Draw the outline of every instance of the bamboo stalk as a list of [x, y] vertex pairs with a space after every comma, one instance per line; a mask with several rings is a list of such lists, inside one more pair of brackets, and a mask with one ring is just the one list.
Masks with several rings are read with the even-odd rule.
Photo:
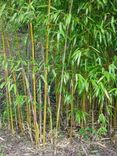
[[[84, 91], [82, 99], [82, 109], [83, 113], [86, 112], [86, 103], [85, 105], [86, 97], [86, 93]], [[81, 126], [81, 127], [85, 127], [85, 125], [84, 121], [82, 121]]]
[[[92, 125], [92, 129], [94, 129], [94, 121], [95, 123], [94, 112], [95, 110], [94, 109], [95, 107], [94, 106], [95, 100], [92, 100], [92, 104], [90, 108], [91, 110], [91, 117]], [[91, 105], [91, 101], [90, 99], [90, 103]]]
[[53, 124], [52, 111], [50, 101], [49, 95], [48, 97], [48, 101], [49, 111], [50, 123], [50, 129], [51, 133], [53, 129]]
[[74, 113], [74, 98], [73, 100], [74, 96], [74, 87], [73, 80], [71, 80], [71, 94], [72, 98], [71, 107], [71, 127], [70, 134], [70, 138], [72, 138], [73, 132], [73, 126], [74, 116], [73, 111]]
[[[62, 96], [62, 92], [63, 80], [64, 70], [65, 66], [64, 68], [66, 55], [67, 49], [67, 43], [68, 41], [66, 36], [65, 41], [63, 54], [62, 65], [61, 77], [60, 84], [60, 89], [58, 103], [57, 113], [56, 122], [56, 136], [57, 138], [58, 126], [59, 128], [60, 114], [61, 104]], [[69, 14], [71, 14], [73, 4], [73, 0], [70, 1]], [[70, 25], [67, 26], [66, 35], [68, 35], [68, 33]]]
[[47, 85], [48, 79], [48, 60], [49, 46], [49, 36], [50, 26], [49, 28], [50, 22], [50, 14], [51, 0], [48, 0], [48, 19], [47, 26], [46, 41], [46, 46], [45, 59], [44, 76], [45, 80], [44, 87], [44, 114], [43, 129], [43, 144], [45, 144], [46, 140], [46, 122], [47, 118], [46, 120], [47, 112], [47, 107], [48, 93], [48, 83]]
[[[13, 117], [12, 102], [11, 98], [11, 94], [7, 85], [6, 90], [6, 98], [9, 98], [5, 101], [7, 101], [7, 109], [8, 113], [7, 111], [8, 115], [8, 123], [10, 123], [10, 127], [13, 134], [14, 132]], [[6, 65], [7, 63], [7, 55], [6, 51], [5, 40], [4, 33], [2, 33], [2, 39], [3, 49], [4, 57], [5, 71], [5, 80], [7, 84], [8, 78], [8, 70]]]
[[42, 94], [41, 85], [41, 81], [39, 79], [39, 91], [38, 95], [39, 107], [39, 124], [40, 138], [40, 144], [42, 144]]
[[[32, 73], [33, 87], [33, 103], [32, 107], [33, 115], [34, 128], [35, 136], [35, 142], [37, 146], [39, 142], [39, 127], [37, 122], [37, 118], [36, 105], [37, 101], [36, 103], [36, 97], [37, 99], [36, 94], [36, 82], [35, 67], [35, 46], [34, 39], [33, 26], [31, 21], [29, 24], [30, 37], [31, 39], [31, 44], [32, 58]], [[31, 0], [29, 0], [29, 4], [31, 4]]]
[[33, 27], [31, 22], [29, 25], [30, 32], [31, 42], [32, 48], [31, 46], [32, 52], [32, 72], [33, 86], [33, 108], [32, 106], [33, 111], [34, 123], [35, 139], [36, 146], [39, 142], [39, 129], [37, 121], [37, 117], [36, 106], [36, 102], [37, 104], [36, 100], [37, 96], [36, 98], [36, 82], [35, 67], [35, 62], [34, 64], [35, 60], [35, 53], [34, 40]]

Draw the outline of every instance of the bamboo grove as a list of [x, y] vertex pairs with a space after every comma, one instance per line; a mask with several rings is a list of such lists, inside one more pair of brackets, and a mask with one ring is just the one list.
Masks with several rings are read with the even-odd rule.
[[[0, 68], [1, 73], [0, 80], [0, 90], [1, 94], [0, 109], [0, 119], [4, 127], [6, 124], [13, 134], [17, 132], [22, 135], [27, 132], [30, 138], [30, 140], [36, 144], [45, 144], [48, 140], [52, 141], [53, 136], [57, 137], [61, 131], [67, 130], [72, 139], [74, 129], [77, 129], [79, 125], [82, 128], [90, 127], [97, 131], [98, 135], [106, 133], [110, 127], [115, 129], [117, 125], [117, 0], [61, 0], [14, 0], [6, 1], [0, 0]], [[51, 137], [49, 138], [49, 133]]]

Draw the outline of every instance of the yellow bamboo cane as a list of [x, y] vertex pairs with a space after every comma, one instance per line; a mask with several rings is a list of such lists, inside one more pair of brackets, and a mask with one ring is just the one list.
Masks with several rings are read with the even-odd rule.
[[47, 70], [48, 66], [47, 68], [48, 64], [48, 59], [49, 45], [49, 32], [50, 26], [49, 28], [50, 22], [50, 14], [51, 0], [48, 0], [48, 19], [47, 26], [46, 41], [46, 47], [45, 60], [45, 64], [44, 75], [45, 79], [44, 90], [44, 120], [43, 125], [44, 123], [43, 130], [43, 144], [45, 144], [46, 140], [46, 122], [47, 108], [48, 93], [48, 87], [47, 83], [48, 79], [48, 68]]

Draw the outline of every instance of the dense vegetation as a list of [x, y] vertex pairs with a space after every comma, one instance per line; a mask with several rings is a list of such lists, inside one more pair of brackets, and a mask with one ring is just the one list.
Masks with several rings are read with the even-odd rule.
[[56, 138], [60, 130], [67, 130], [70, 136], [72, 138], [74, 129], [77, 129], [79, 125], [82, 129], [89, 128], [94, 131], [96, 128], [98, 135], [106, 133], [109, 128], [115, 128], [117, 125], [117, 47], [117, 0], [34, 0], [30, 1], [22, 0], [12, 0], [8, 1], [1, 0], [0, 3], [0, 51], [1, 77], [0, 81], [1, 95], [1, 116], [2, 124], [7, 124], [13, 133], [18, 132], [23, 134], [26, 130], [30, 135], [30, 139], [37, 144], [42, 142], [45, 144], [49, 132], [51, 135], [50, 140], [55, 133]]

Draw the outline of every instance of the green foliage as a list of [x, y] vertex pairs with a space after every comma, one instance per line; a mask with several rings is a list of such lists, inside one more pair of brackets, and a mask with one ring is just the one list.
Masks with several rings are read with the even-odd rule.
[[87, 128], [82, 128], [79, 130], [79, 134], [82, 138], [86, 140], [90, 140], [96, 138], [97, 135], [96, 130], [90, 127], [85, 127]]
[[[117, 114], [114, 110], [116, 108], [117, 100], [117, 28], [117, 1], [103, 0], [91, 0], [87, 1], [83, 0], [51, 0], [50, 14], [47, 14], [48, 5], [48, 1], [42, 0], [33, 0], [30, 2], [23, 0], [14, 0], [10, 1], [0, 1], [0, 29], [5, 35], [5, 45], [6, 59], [0, 56], [1, 69], [8, 72], [1, 80], [0, 89], [6, 88], [6, 91], [10, 92], [13, 112], [14, 120], [18, 120], [16, 115], [15, 117], [15, 107], [20, 106], [21, 114], [25, 114], [27, 104], [33, 109], [34, 96], [36, 95], [37, 114], [41, 114], [38, 120], [42, 121], [43, 109], [40, 113], [38, 108], [43, 108], [43, 94], [47, 93], [47, 95], [51, 95], [51, 89], [53, 86], [54, 97], [55, 99], [54, 106], [48, 96], [47, 103], [49, 112], [52, 113], [53, 122], [56, 122], [57, 112], [61, 111], [61, 116], [67, 121], [71, 119], [71, 123], [73, 120], [80, 125], [87, 124], [87, 117], [92, 118], [92, 124], [98, 123], [99, 128], [98, 133], [100, 135], [106, 133], [108, 125], [113, 114]], [[31, 33], [29, 27], [30, 23], [34, 32], [34, 40], [35, 58], [32, 57], [32, 49]], [[36, 85], [35, 93], [33, 93], [34, 74], [36, 78], [35, 87]], [[81, 132], [84, 135], [93, 131], [94, 130], [85, 130]], [[3, 44], [1, 40], [0, 51], [3, 51]], [[47, 80], [44, 76], [45, 70], [47, 70]], [[10, 108], [8, 112], [4, 111], [9, 117]], [[23, 122], [27, 121], [26, 117], [24, 117]], [[14, 82], [14, 75], [15, 73], [16, 82]], [[42, 86], [47, 85], [47, 90]], [[7, 46], [9, 40], [10, 47]], [[51, 118], [47, 113], [47, 118]], [[48, 56], [45, 55], [48, 50]], [[31, 110], [31, 115], [33, 114], [33, 110]], [[91, 116], [91, 112], [95, 113]], [[6, 94], [6, 101], [8, 99]], [[49, 42], [47, 46], [47, 41]]]
[[78, 124], [81, 124], [82, 121], [86, 123], [86, 117], [88, 114], [87, 113], [80, 110], [76, 110], [75, 113], [75, 117]]

